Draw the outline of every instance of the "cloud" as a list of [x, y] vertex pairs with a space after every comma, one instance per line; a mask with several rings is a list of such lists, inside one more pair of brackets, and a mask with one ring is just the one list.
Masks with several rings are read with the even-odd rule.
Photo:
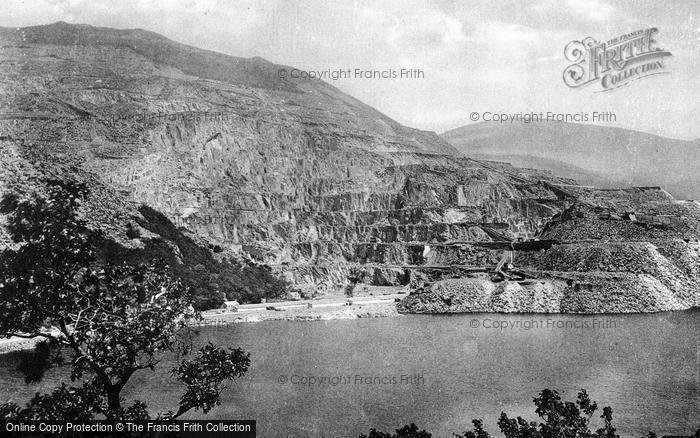
[[567, 0], [566, 5], [575, 15], [595, 21], [603, 21], [613, 16], [615, 12], [615, 8], [612, 6], [600, 0]]
[[467, 39], [464, 34], [462, 23], [456, 19], [446, 15], [440, 11], [429, 9], [422, 9], [414, 12], [410, 15], [399, 18], [389, 33], [388, 42], [397, 50], [404, 53], [424, 54], [434, 52], [453, 51], [459, 49]]
[[560, 62], [563, 57], [560, 53], [559, 55], [547, 56], [543, 56], [535, 59], [535, 63], [538, 64], [544, 64], [552, 62]]
[[491, 44], [521, 44], [526, 45], [537, 44], [542, 41], [542, 32], [527, 26], [514, 23], [506, 23], [495, 21], [481, 23], [476, 26], [473, 41], [478, 43]]
[[540, 0], [530, 6], [530, 11], [536, 15], [530, 18], [544, 25], [557, 26], [572, 28], [588, 28], [593, 24], [600, 24], [615, 19], [624, 18], [624, 15], [618, 13], [617, 9], [603, 0]]

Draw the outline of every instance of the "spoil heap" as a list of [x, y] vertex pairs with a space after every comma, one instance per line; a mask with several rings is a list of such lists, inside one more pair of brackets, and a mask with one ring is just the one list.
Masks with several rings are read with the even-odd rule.
[[402, 304], [402, 310], [413, 312], [515, 311], [592, 313], [611, 312], [643, 312], [686, 309], [700, 305], [700, 207], [696, 201], [676, 201], [660, 188], [649, 187], [617, 190], [575, 189], [572, 194], [576, 199], [571, 206], [553, 218], [536, 237], [548, 243], [547, 248], [534, 251], [513, 251], [513, 273], [520, 276], [520, 281], [510, 280], [495, 283], [485, 276], [445, 280], [421, 287]]

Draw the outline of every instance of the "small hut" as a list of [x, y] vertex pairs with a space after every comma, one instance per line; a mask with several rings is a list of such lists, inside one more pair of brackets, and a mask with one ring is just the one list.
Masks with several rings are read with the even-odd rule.
[[237, 301], [233, 300], [234, 301], [224, 301], [224, 302], [221, 307], [222, 310], [230, 312], [237, 312], [240, 305]]

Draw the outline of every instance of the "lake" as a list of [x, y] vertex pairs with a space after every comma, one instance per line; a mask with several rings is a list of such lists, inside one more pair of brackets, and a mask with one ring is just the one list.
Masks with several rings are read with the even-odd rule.
[[[486, 430], [502, 437], [495, 424], [501, 411], [535, 420], [533, 399], [543, 388], [557, 389], [565, 400], [574, 400], [579, 389], [584, 387], [600, 407], [612, 406], [615, 426], [623, 437], [640, 437], [652, 429], [659, 434], [692, 434], [700, 425], [700, 358], [699, 354], [700, 310], [640, 315], [505, 315], [501, 314], [415, 315], [387, 318], [306, 322], [274, 321], [201, 329], [200, 339], [223, 345], [240, 346], [251, 353], [251, 368], [245, 376], [231, 385], [223, 396], [222, 405], [211, 411], [208, 418], [257, 419], [259, 437], [351, 437], [372, 427], [388, 431], [413, 421], [436, 437], [448, 437], [471, 426], [471, 418], [483, 418]], [[153, 410], [175, 407], [181, 389], [169, 379], [167, 366], [155, 372], [140, 373], [129, 386], [126, 396], [145, 400]], [[1, 398], [25, 399], [40, 387], [26, 384], [8, 361], [3, 364]], [[52, 370], [43, 384], [56, 383], [62, 376]]]

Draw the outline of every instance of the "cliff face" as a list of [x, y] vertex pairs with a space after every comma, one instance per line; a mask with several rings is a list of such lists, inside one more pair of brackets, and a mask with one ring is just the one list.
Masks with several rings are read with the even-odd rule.
[[50, 163], [61, 159], [92, 175], [131, 201], [146, 204], [164, 213], [173, 223], [222, 248], [247, 255], [270, 266], [294, 283], [315, 288], [343, 284], [351, 267], [360, 265], [367, 280], [380, 284], [407, 283], [413, 266], [457, 262], [476, 265], [496, 262], [498, 254], [489, 250], [443, 247], [438, 244], [451, 240], [489, 240], [480, 225], [491, 223], [522, 235], [531, 235], [564, 205], [540, 180], [557, 181], [547, 175], [498, 164], [489, 165], [457, 156], [454, 149], [434, 134], [406, 128], [323, 82], [281, 80], [276, 71], [284, 68], [260, 59], [240, 59], [188, 47], [144, 31], [125, 31], [59, 24], [14, 30], [2, 29], [3, 124], [5, 144], [30, 163]]
[[[78, 175], [105, 189], [95, 198], [95, 223], [121, 237], [130, 217], [148, 232], [175, 234], [149, 222], [159, 211], [174, 228], [213, 253], [270, 266], [273, 274], [310, 293], [342, 286], [350, 277], [378, 285], [414, 284], [425, 285], [494, 268], [505, 252], [498, 242], [534, 238], [550, 221], [579, 200], [597, 197], [596, 193], [561, 189], [576, 182], [541, 171], [515, 168], [506, 163], [478, 161], [466, 158], [435, 134], [407, 128], [323, 82], [281, 79], [278, 71], [285, 68], [258, 58], [242, 59], [181, 45], [149, 32], [134, 30], [125, 31], [59, 23], [53, 25], [18, 29], [0, 29], [0, 76], [3, 80], [0, 117], [3, 170], [9, 175], [0, 190], [30, 190], [34, 179], [58, 172], [64, 175]], [[232, 281], [225, 270], [219, 270], [212, 284], [231, 297]], [[537, 268], [545, 262], [528, 259]], [[105, 202], [122, 207], [98, 207]]]

